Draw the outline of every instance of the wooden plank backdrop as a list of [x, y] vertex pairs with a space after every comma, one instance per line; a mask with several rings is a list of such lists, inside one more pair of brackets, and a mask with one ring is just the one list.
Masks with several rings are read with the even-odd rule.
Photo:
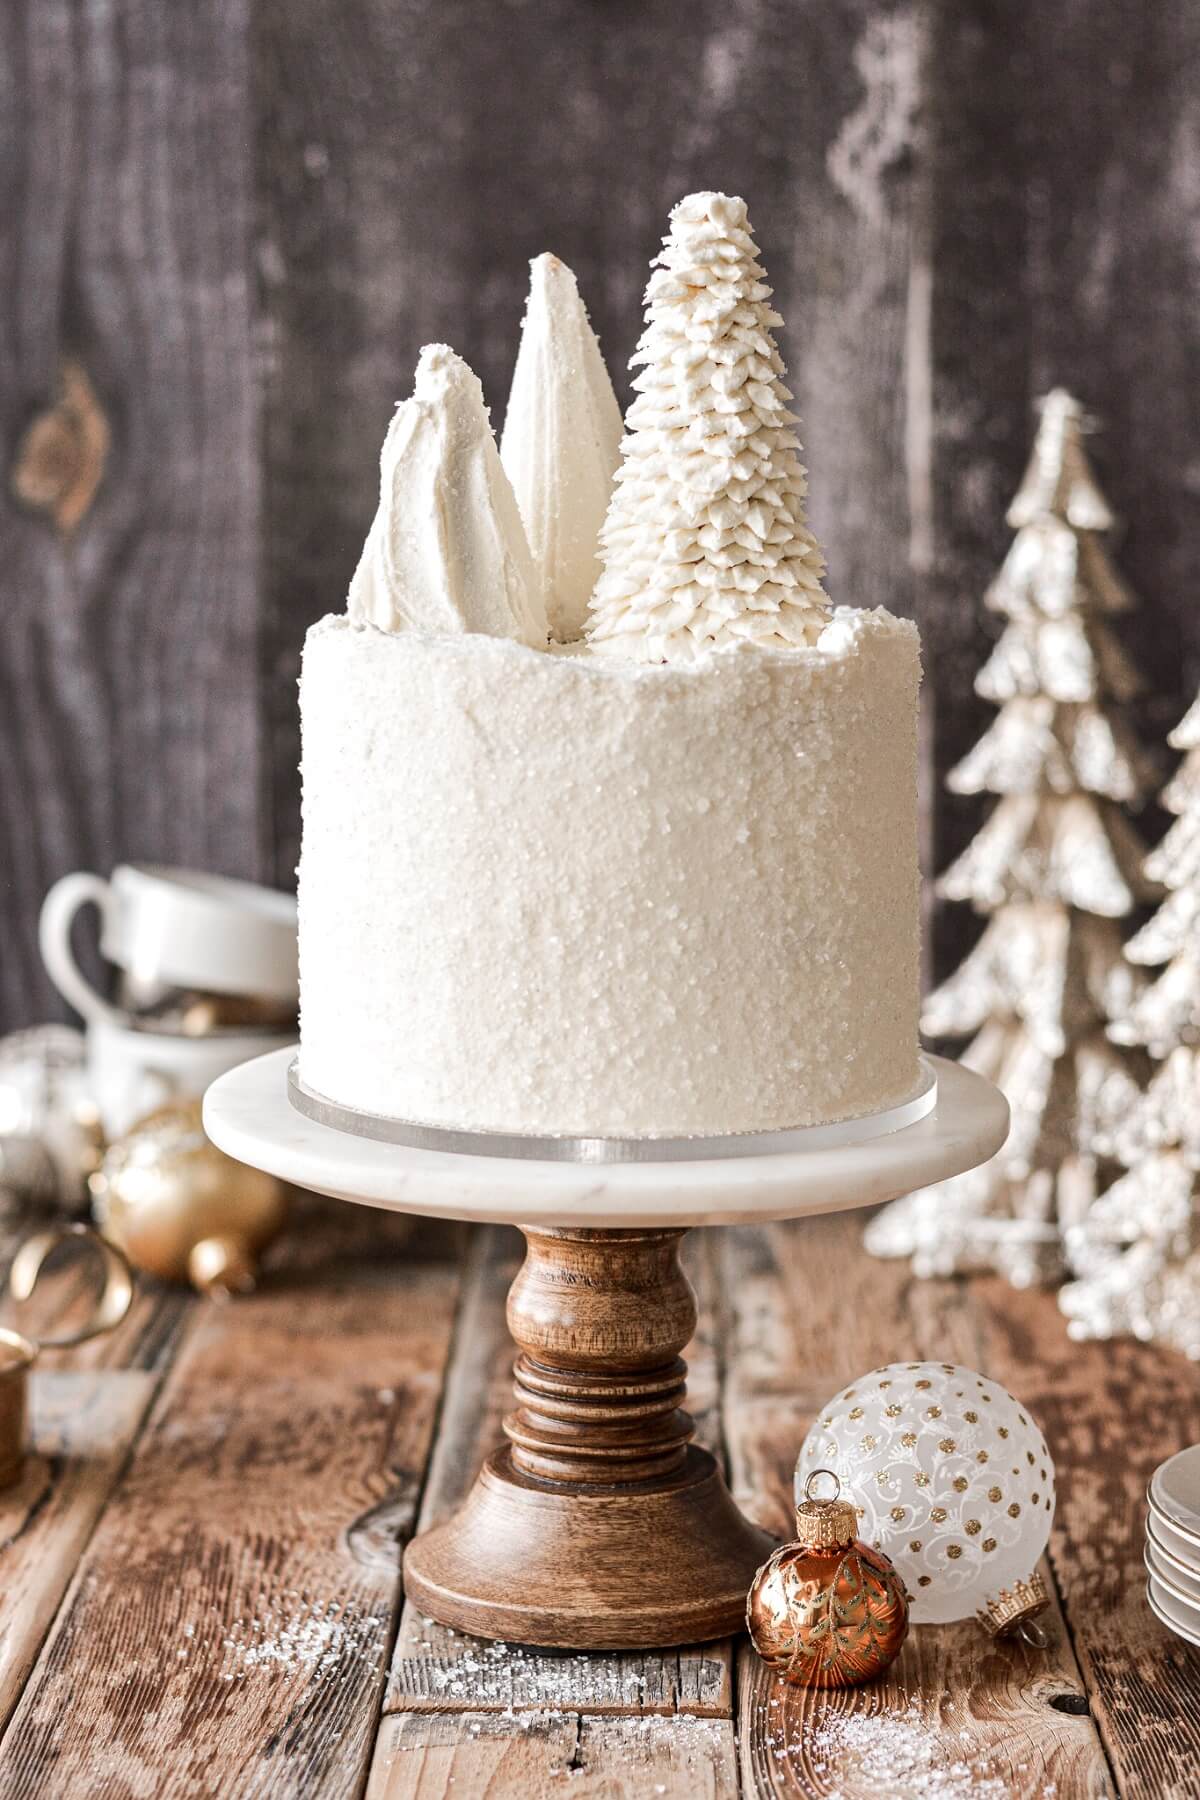
[[[305, 627], [341, 602], [376, 496], [378, 443], [423, 341], [449, 337], [477, 367], [499, 422], [517, 340], [528, 256], [550, 246], [575, 267], [623, 394], [646, 270], [672, 203], [689, 188], [718, 185], [746, 194], [778, 295], [812, 471], [812, 509], [837, 599], [916, 613], [926, 637], [926, 851], [940, 865], [973, 826], [974, 807], [940, 802], [939, 779], [985, 718], [969, 687], [989, 632], [978, 599], [1008, 540], [1002, 516], [1029, 442], [1032, 397], [1064, 380], [1108, 420], [1096, 460], [1128, 528], [1123, 564], [1147, 602], [1127, 630], [1153, 684], [1141, 722], [1161, 735], [1200, 678], [1200, 623], [1191, 595], [1200, 548], [1200, 101], [1200, 12], [1186, 0], [970, 0], [341, 0], [219, 0], [200, 8], [145, 0], [17, 0], [0, 14], [0, 414], [7, 465], [0, 500], [0, 1029], [57, 1011], [35, 953], [40, 895], [64, 869], [134, 857], [169, 859], [290, 883], [299, 841], [294, 680]], [[970, 923], [952, 908], [937, 928], [940, 965], [961, 951]]]

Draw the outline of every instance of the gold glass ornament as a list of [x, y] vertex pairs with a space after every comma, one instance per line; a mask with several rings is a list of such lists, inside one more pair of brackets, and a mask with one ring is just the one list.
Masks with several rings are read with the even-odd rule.
[[286, 1204], [283, 1186], [273, 1177], [234, 1161], [216, 1148], [203, 1132], [200, 1101], [167, 1106], [146, 1117], [109, 1148], [91, 1182], [96, 1222], [140, 1270], [169, 1281], [190, 1280], [200, 1291], [228, 1294], [254, 1288], [259, 1255], [276, 1236], [284, 1221]]
[[[894, 1661], [908, 1632], [908, 1597], [902, 1580], [887, 1556], [857, 1540], [857, 1509], [841, 1497], [841, 1481], [829, 1470], [813, 1470], [796, 1510], [797, 1539], [777, 1550], [756, 1575], [747, 1601], [747, 1627], [753, 1644], [764, 1661], [794, 1685], [828, 1689], [854, 1686], [874, 1679]], [[813, 1487], [821, 1475], [835, 1484], [831, 1498], [814, 1498]]]

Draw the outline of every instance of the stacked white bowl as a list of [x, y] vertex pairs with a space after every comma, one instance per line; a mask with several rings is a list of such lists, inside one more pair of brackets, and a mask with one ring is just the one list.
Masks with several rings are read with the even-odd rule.
[[1190, 1643], [1200, 1646], [1200, 1444], [1173, 1455], [1155, 1471], [1148, 1488], [1148, 1512], [1144, 1556], [1148, 1572], [1147, 1600], [1153, 1612], [1167, 1628]]

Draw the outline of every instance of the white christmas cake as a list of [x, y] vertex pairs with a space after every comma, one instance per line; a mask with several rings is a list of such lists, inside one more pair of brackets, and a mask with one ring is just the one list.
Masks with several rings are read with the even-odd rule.
[[541, 1134], [646, 1136], [762, 1131], [853, 1118], [901, 1101], [917, 1085], [918, 905], [916, 801], [917, 631], [882, 610], [832, 609], [822, 588], [823, 557], [805, 521], [805, 477], [774, 332], [779, 325], [741, 200], [704, 192], [680, 203], [649, 282], [633, 403], [624, 424], [572, 274], [552, 256], [537, 259], [501, 449], [497, 449], [478, 379], [449, 348], [429, 346], [384, 442], [380, 503], [342, 614], [308, 632], [302, 676], [303, 846], [300, 871], [301, 1079], [335, 1103], [440, 1126]]

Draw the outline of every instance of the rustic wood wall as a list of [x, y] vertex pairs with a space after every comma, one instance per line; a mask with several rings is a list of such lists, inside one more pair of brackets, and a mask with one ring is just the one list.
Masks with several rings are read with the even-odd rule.
[[[1109, 423], [1096, 452], [1113, 499], [1130, 522], [1123, 564], [1147, 600], [1131, 641], [1154, 682], [1142, 723], [1161, 733], [1200, 679], [1200, 626], [1191, 592], [1200, 548], [1200, 13], [1185, 0], [913, 0], [211, 0], [199, 7], [144, 0], [16, 0], [0, 13], [0, 414], [6, 467], [0, 510], [0, 1028], [48, 1016], [55, 1008], [33, 942], [40, 895], [59, 872], [131, 857], [178, 860], [288, 883], [298, 850], [295, 679], [304, 628], [341, 599], [374, 503], [378, 445], [423, 341], [448, 337], [478, 369], [498, 419], [504, 404], [530, 255], [551, 247], [574, 265], [615, 370], [635, 343], [644, 273], [674, 199], [700, 185], [745, 193], [778, 291], [812, 470], [812, 509], [838, 598], [916, 613], [926, 634], [929, 857], [942, 863], [976, 816], [967, 803], [938, 804], [936, 775], [976, 735], [984, 716], [969, 687], [987, 636], [978, 594], [1007, 542], [1002, 515], [1029, 441], [1031, 399], [1054, 380], [1072, 384]], [[940, 962], [960, 948], [968, 922], [948, 914], [938, 927]]]

